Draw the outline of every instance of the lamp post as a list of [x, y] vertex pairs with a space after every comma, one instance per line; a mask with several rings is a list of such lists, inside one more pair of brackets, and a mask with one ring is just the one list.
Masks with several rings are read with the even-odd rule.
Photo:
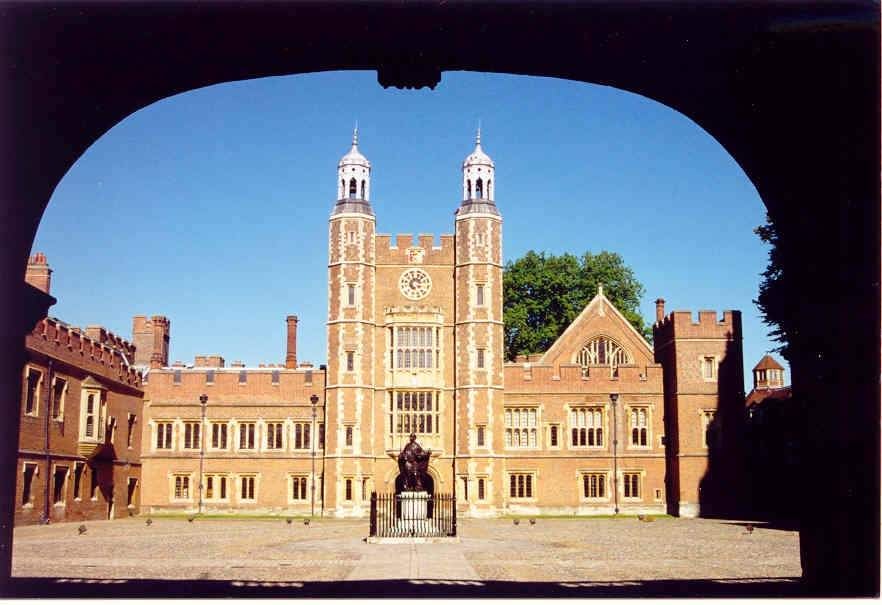
[[614, 512], [617, 516], [619, 512], [618, 499], [618, 484], [617, 461], [617, 445], [618, 441], [617, 420], [617, 403], [619, 396], [617, 393], [610, 393], [611, 410], [613, 421], [613, 434], [612, 436], [613, 452], [614, 474], [613, 479], [614, 501]]
[[205, 428], [206, 406], [209, 397], [205, 394], [201, 394], [199, 398], [201, 406], [201, 422], [199, 431], [200, 447], [200, 459], [199, 482], [199, 494], [198, 513], [202, 515], [203, 509], [203, 486], [204, 480], [203, 476], [205, 448], [205, 437], [204, 433]]
[[312, 409], [312, 426], [311, 433], [312, 433], [311, 444], [311, 517], [314, 517], [315, 501], [315, 453], [316, 455], [315, 446], [317, 437], [316, 426], [316, 408], [319, 398], [315, 393], [310, 398]]

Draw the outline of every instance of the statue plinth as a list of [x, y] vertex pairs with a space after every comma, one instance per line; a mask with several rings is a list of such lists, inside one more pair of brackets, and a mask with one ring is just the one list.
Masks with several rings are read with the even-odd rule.
[[427, 513], [429, 494], [424, 491], [410, 491], [400, 493], [398, 497], [401, 509], [401, 515], [397, 524], [398, 528], [407, 532], [421, 533], [425, 531], [427, 527], [428, 517]]

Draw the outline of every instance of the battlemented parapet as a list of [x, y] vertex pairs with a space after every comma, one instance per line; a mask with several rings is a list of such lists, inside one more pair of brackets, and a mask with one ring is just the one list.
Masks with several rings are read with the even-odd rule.
[[619, 366], [614, 375], [608, 366], [589, 367], [585, 372], [579, 364], [541, 365], [530, 363], [509, 363], [504, 366], [504, 384], [506, 393], [528, 392], [547, 393], [577, 392], [606, 393], [623, 391], [653, 393], [660, 392], [663, 374], [662, 365], [656, 364], [639, 367], [635, 365]]
[[135, 352], [133, 345], [100, 327], [93, 326], [84, 331], [53, 318], [45, 318], [39, 323], [28, 337], [27, 346], [37, 351], [70, 364], [74, 364], [98, 376], [111, 379], [138, 388], [142, 387], [140, 375], [132, 365], [131, 354]]
[[125, 355], [129, 362], [133, 362], [135, 353], [135, 348], [134, 344], [100, 326], [87, 326], [85, 330], [86, 335], [95, 340], [117, 350], [124, 355]]
[[454, 246], [455, 236], [451, 234], [443, 234], [439, 236], [440, 242], [436, 245], [434, 234], [419, 234], [416, 240], [412, 234], [397, 234], [393, 244], [392, 235], [386, 234], [377, 234], [375, 238], [376, 264], [454, 264]]
[[683, 338], [711, 338], [730, 337], [741, 334], [741, 312], [736, 310], [729, 310], [723, 311], [721, 320], [717, 311], [709, 310], [698, 311], [697, 321], [691, 311], [674, 311], [653, 326], [654, 337], [656, 342], [664, 342], [674, 337]]

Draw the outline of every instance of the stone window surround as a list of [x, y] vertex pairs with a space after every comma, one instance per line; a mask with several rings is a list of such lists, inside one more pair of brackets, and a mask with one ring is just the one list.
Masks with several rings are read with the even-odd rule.
[[[194, 488], [193, 473], [183, 472], [171, 472], [168, 474], [169, 488], [169, 502], [192, 502], [194, 495]], [[187, 497], [177, 497], [178, 489], [178, 480], [181, 479], [181, 492], [186, 487]], [[182, 481], [186, 478], [186, 484]]]
[[[561, 437], [566, 442], [566, 449], [571, 450], [604, 450], [609, 449], [610, 435], [609, 425], [610, 423], [609, 406], [608, 402], [600, 403], [589, 403], [568, 404], [564, 406], [564, 410], [567, 420], [567, 428], [565, 432]], [[577, 409], [594, 410], [599, 410], [601, 414], [601, 445], [587, 445], [588, 441], [586, 436], [586, 445], [573, 445], [572, 438], [572, 429], [589, 428], [574, 425], [572, 419], [572, 413]]]
[[[625, 441], [626, 445], [626, 449], [643, 450], [651, 450], [653, 447], [653, 434], [652, 427], [653, 411], [654, 405], [647, 403], [629, 403], [624, 406], [624, 410], [627, 427], [627, 433]], [[646, 414], [646, 424], [645, 428], [647, 433], [646, 446], [632, 443], [633, 434], [632, 415], [632, 410], [645, 410]]]
[[[699, 371], [701, 378], [704, 382], [714, 382], [718, 380], [720, 358], [715, 355], [702, 355], [698, 357]], [[705, 370], [706, 360], [710, 359], [712, 359], [711, 376], [707, 377]]]
[[58, 405], [58, 415], [52, 417], [53, 422], [64, 423], [64, 414], [67, 394], [70, 387], [70, 378], [65, 375], [56, 372], [53, 376], [50, 392], [50, 415], [54, 412], [55, 405], [56, 389], [59, 380], [64, 381], [64, 386], [61, 392]]
[[[26, 364], [23, 373], [23, 382], [25, 389], [23, 405], [25, 416], [35, 417], [39, 416], [40, 403], [42, 391], [42, 387], [45, 375], [44, 370], [36, 365]], [[39, 377], [36, 381], [36, 385], [34, 389], [33, 398], [33, 408], [29, 413], [27, 410], [27, 399], [30, 386], [29, 376], [32, 370], [38, 373]]]
[[[538, 471], [534, 470], [512, 470], [506, 472], [506, 492], [508, 501], [525, 502], [533, 502], [538, 501], [537, 493], [538, 481]], [[518, 476], [530, 477], [530, 496], [511, 496], [511, 481], [513, 477], [520, 477]], [[525, 494], [526, 492], [526, 478], [525, 480]]]
[[[644, 487], [646, 471], [641, 469], [625, 469], [623, 470], [619, 470], [618, 477], [619, 479], [618, 484], [619, 494], [623, 501], [630, 502], [642, 502], [645, 498], [644, 496], [645, 492]], [[636, 475], [638, 478], [637, 484], [638, 490], [638, 496], [625, 496], [625, 475]]]
[[[607, 469], [580, 469], [577, 473], [577, 488], [580, 502], [607, 502], [611, 500], [611, 495], [612, 485], [610, 480], [611, 470]], [[596, 497], [585, 496], [584, 487], [584, 478], [591, 475], [602, 476], [604, 481], [603, 491], [605, 495]]]

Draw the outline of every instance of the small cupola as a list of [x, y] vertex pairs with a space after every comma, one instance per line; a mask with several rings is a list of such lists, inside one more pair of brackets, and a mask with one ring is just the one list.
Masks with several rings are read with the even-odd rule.
[[338, 191], [337, 200], [345, 199], [369, 201], [370, 197], [370, 182], [371, 164], [358, 148], [358, 127], [356, 126], [353, 133], [352, 147], [340, 160], [338, 164]]
[[363, 214], [373, 217], [374, 214], [369, 202], [371, 189], [371, 164], [358, 148], [358, 129], [357, 124], [353, 133], [351, 149], [341, 158], [338, 164], [337, 185], [338, 190], [336, 203], [331, 216], [343, 214]]
[[477, 132], [475, 149], [465, 159], [462, 166], [463, 174], [463, 200], [484, 200], [493, 202], [495, 198], [495, 181], [494, 177], [495, 167], [493, 160], [483, 151], [481, 144], [481, 131], [479, 126]]
[[784, 367], [768, 354], [766, 354], [753, 369], [754, 390], [780, 388], [784, 387]]

